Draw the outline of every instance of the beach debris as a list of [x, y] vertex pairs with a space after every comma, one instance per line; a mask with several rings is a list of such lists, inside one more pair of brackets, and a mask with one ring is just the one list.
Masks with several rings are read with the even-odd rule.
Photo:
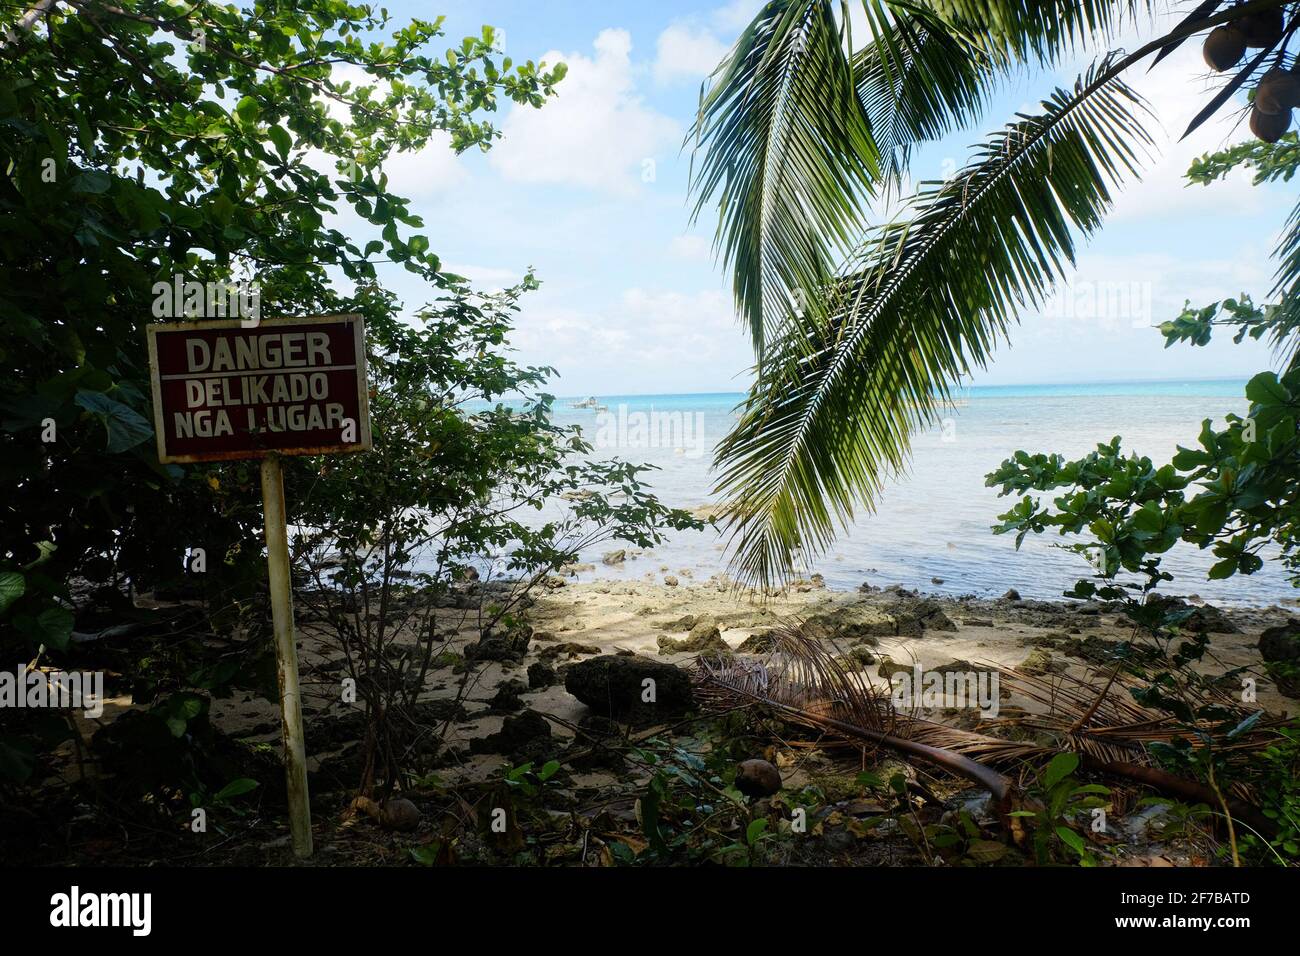
[[770, 796], [778, 792], [782, 786], [782, 779], [779, 771], [773, 764], [764, 759], [754, 758], [741, 762], [738, 766], [734, 783], [737, 790], [748, 797], [757, 798]]
[[600, 715], [633, 724], [652, 723], [683, 714], [694, 707], [695, 701], [690, 677], [687, 672], [671, 664], [637, 656], [603, 655], [572, 664], [565, 674], [565, 689], [573, 696]]
[[381, 804], [366, 796], [358, 796], [351, 803], [347, 815], [350, 819], [359, 813], [369, 817], [386, 830], [401, 832], [408, 832], [417, 829], [423, 816], [414, 803], [408, 799], [400, 797], [390, 797]]

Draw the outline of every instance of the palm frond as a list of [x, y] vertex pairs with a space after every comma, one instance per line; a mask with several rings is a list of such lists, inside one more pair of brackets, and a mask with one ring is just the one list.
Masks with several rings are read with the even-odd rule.
[[906, 465], [913, 430], [936, 420], [938, 408], [962, 376], [982, 365], [1023, 309], [1035, 307], [1074, 256], [1075, 232], [1088, 234], [1101, 223], [1115, 185], [1135, 170], [1150, 139], [1136, 116], [1143, 109], [1140, 98], [1115, 77], [1121, 67], [1105, 58], [1079, 79], [1072, 90], [1057, 90], [1037, 116], [1023, 116], [985, 141], [967, 167], [947, 182], [925, 183], [910, 204], [911, 217], [874, 229], [839, 281], [823, 289], [826, 307], [796, 316], [783, 329], [741, 409], [738, 423], [718, 447], [715, 463], [722, 473], [717, 489], [728, 502], [724, 518], [734, 552], [732, 567], [740, 579], [770, 586], [789, 576], [796, 552], [821, 553], [859, 505], [871, 508], [884, 483]]
[[934, 18], [889, 8], [880, 0], [861, 0], [871, 38], [854, 56], [853, 69], [858, 97], [868, 117], [871, 134], [882, 162], [882, 173], [887, 183], [897, 182], [905, 171], [914, 146], [938, 139], [979, 119], [993, 90], [1006, 79], [1006, 64], [989, 56], [940, 27]]
[[974, 45], [981, 46], [992, 55], [1020, 61], [1033, 59], [1045, 64], [1057, 62], [1062, 56], [1078, 50], [1086, 41], [1112, 36], [1142, 9], [1163, 7], [1165, 0], [909, 0], [906, 6], [917, 7], [930, 13], [955, 35]]
[[1274, 253], [1279, 264], [1274, 276], [1275, 285], [1272, 293], [1278, 300], [1270, 317], [1272, 343], [1287, 370], [1300, 367], [1300, 205], [1296, 205], [1289, 216]]
[[776, 628], [773, 633], [773, 651], [763, 660], [700, 657], [696, 662], [696, 676], [701, 698], [715, 705], [738, 698], [753, 700], [781, 714], [786, 720], [867, 745], [884, 747], [966, 778], [988, 790], [1003, 812], [1007, 810], [1014, 790], [1008, 778], [948, 745], [961, 745], [976, 751], [982, 743], [1006, 744], [965, 731], [914, 719], [895, 712], [888, 687], [877, 687], [862, 671], [845, 671], [827, 648], [800, 625]]
[[791, 307], [790, 296], [825, 285], [846, 248], [857, 238], [863, 198], [872, 195], [880, 164], [864, 113], [855, 94], [849, 57], [830, 0], [771, 0], [746, 29], [704, 90], [692, 135], [697, 153], [704, 150], [698, 169], [692, 168], [692, 187], [698, 197], [695, 214], [720, 191], [720, 221], [714, 243], [733, 270], [735, 299], [761, 356], [767, 323], [779, 323]]

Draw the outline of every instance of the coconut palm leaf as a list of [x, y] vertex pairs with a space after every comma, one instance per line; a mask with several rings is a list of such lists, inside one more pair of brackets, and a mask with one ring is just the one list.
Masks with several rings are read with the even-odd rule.
[[912, 0], [907, 5], [930, 12], [950, 31], [973, 45], [982, 46], [992, 55], [1020, 61], [1033, 59], [1045, 64], [1056, 62], [1062, 55], [1075, 50], [1086, 40], [1112, 34], [1141, 10], [1165, 5], [1155, 0]]
[[889, 184], [899, 181], [906, 169], [913, 146], [935, 140], [980, 118], [991, 92], [1006, 78], [1005, 65], [952, 35], [930, 17], [901, 14], [874, 0], [862, 3], [871, 38], [852, 58], [857, 97], [866, 113], [876, 149], [881, 158], [884, 183]]
[[1000, 747], [1009, 743], [896, 713], [887, 686], [879, 687], [859, 671], [846, 671], [823, 643], [806, 633], [802, 624], [775, 628], [772, 652], [763, 660], [700, 657], [696, 661], [695, 675], [701, 702], [716, 709], [733, 705], [736, 699], [753, 700], [781, 714], [787, 720], [871, 747], [882, 747], [964, 777], [989, 790], [1002, 812], [1008, 811], [1014, 788], [1007, 777], [952, 747], [956, 743], [975, 753], [982, 744]]
[[828, 280], [839, 258], [832, 250], [853, 242], [864, 196], [871, 195], [880, 167], [864, 113], [854, 94], [850, 64], [830, 0], [772, 0], [745, 30], [703, 93], [692, 137], [706, 152], [692, 178], [699, 209], [720, 191], [720, 221], [715, 243], [734, 270], [734, 294], [758, 352], [762, 352], [767, 321], [779, 322], [788, 310], [792, 290], [819, 288]]
[[767, 339], [784, 324], [793, 308], [817, 311], [821, 304], [811, 292], [824, 288], [863, 232], [866, 202], [878, 193], [881, 182], [899, 175], [912, 144], [937, 137], [976, 119], [1003, 72], [981, 52], [937, 29], [933, 18], [881, 0], [860, 0], [873, 36], [852, 56], [846, 2], [838, 20], [832, 0], [771, 0], [746, 29], [704, 89], [693, 131], [692, 189], [696, 197], [695, 215], [717, 195], [720, 214], [715, 246], [732, 272], [735, 298], [761, 361]]
[[844, 275], [823, 291], [828, 307], [791, 318], [772, 347], [730, 433], [718, 447], [719, 490], [728, 502], [723, 518], [734, 549], [733, 568], [740, 578], [769, 586], [789, 577], [797, 550], [820, 554], [860, 504], [871, 508], [885, 481], [906, 464], [911, 431], [936, 421], [938, 409], [962, 376], [982, 365], [1022, 309], [1035, 307], [1074, 256], [1075, 233], [1088, 234], [1100, 224], [1116, 185], [1135, 170], [1150, 139], [1139, 121], [1142, 101], [1116, 77], [1123, 65], [1104, 59], [1079, 79], [1072, 90], [1057, 90], [1037, 116], [1023, 116], [985, 141], [967, 167], [947, 182], [924, 184], [910, 203], [908, 218], [874, 229]]

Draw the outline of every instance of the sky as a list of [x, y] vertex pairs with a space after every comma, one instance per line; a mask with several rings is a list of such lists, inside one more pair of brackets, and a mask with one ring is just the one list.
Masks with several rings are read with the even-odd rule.
[[[555, 97], [539, 110], [506, 104], [495, 119], [504, 135], [489, 152], [456, 156], [442, 143], [391, 160], [387, 167], [393, 191], [411, 198], [446, 269], [468, 276], [483, 288], [502, 288], [532, 266], [543, 286], [526, 298], [513, 339], [521, 362], [557, 368], [551, 390], [561, 395], [616, 395], [741, 391], [748, 383], [753, 351], [736, 316], [728, 276], [711, 249], [717, 207], [706, 207], [694, 224], [689, 189], [690, 149], [684, 146], [702, 83], [761, 4], [755, 0], [714, 3], [681, 0], [582, 2], [571, 0], [420, 3], [394, 0], [386, 6], [397, 19], [445, 14], [447, 46], [491, 23], [503, 36], [503, 52], [514, 59], [567, 63], [568, 74]], [[1157, 147], [1141, 181], [1123, 190], [1105, 227], [1079, 250], [1077, 269], [1045, 309], [1027, 314], [972, 385], [1241, 377], [1271, 366], [1270, 350], [1257, 342], [1234, 346], [1226, 334], [1209, 348], [1177, 347], [1167, 350], [1154, 326], [1177, 315], [1186, 299], [1200, 305], [1244, 292], [1263, 298], [1271, 285], [1271, 249], [1296, 198], [1285, 184], [1253, 187], [1247, 174], [1207, 187], [1186, 184], [1183, 175], [1193, 158], [1250, 136], [1231, 109], [1180, 143], [1181, 132], [1211, 94], [1198, 43], [1188, 43], [1148, 74], [1145, 61], [1127, 79], [1151, 103]], [[1075, 78], [1096, 50], [1053, 74], [1040, 71], [1017, 77], [994, 99], [979, 129], [968, 129], [918, 151], [910, 172], [915, 181], [945, 177], [966, 163], [972, 143]], [[382, 275], [411, 312], [424, 303], [429, 291], [397, 265]], [[1159, 24], [1137, 24], [1111, 45], [1132, 49], [1175, 21], [1187, 4], [1177, 2]]]

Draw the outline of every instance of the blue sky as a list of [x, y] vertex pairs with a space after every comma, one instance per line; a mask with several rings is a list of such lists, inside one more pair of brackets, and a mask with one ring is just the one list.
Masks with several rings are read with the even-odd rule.
[[[700, 83], [760, 4], [756, 2], [502, 2], [388, 3], [397, 18], [445, 16], [448, 46], [488, 22], [504, 32], [504, 52], [516, 60], [564, 60], [570, 68], [557, 97], [539, 111], [507, 107], [497, 118], [505, 137], [488, 153], [456, 157], [440, 146], [391, 160], [388, 170], [395, 191], [411, 197], [445, 266], [491, 288], [502, 286], [533, 265], [544, 286], [527, 299], [514, 340], [523, 361], [558, 368], [553, 390], [564, 395], [735, 391], [745, 387], [752, 352], [734, 315], [727, 277], [711, 255], [713, 208], [692, 228], [687, 190], [690, 154], [681, 148], [696, 107]], [[1150, 73], [1136, 72], [1129, 79], [1150, 101], [1161, 123], [1153, 129], [1160, 147], [1144, 178], [1121, 194], [1107, 228], [1082, 248], [1077, 273], [1043, 314], [1028, 314], [974, 385], [1243, 376], [1270, 365], [1268, 348], [1254, 343], [1166, 350], [1152, 326], [1176, 314], [1187, 297], [1198, 304], [1246, 291], [1261, 297], [1270, 286], [1271, 248], [1295, 197], [1285, 186], [1251, 187], [1246, 177], [1208, 187], [1186, 186], [1181, 177], [1192, 157], [1250, 135], [1227, 116], [1180, 144], [1174, 140], [1209, 94], [1198, 45], [1187, 45]], [[984, 129], [967, 131], [921, 151], [912, 166], [915, 180], [939, 178], [965, 163], [969, 144], [1019, 110], [1030, 110], [1056, 84], [1072, 81], [1085, 58], [1056, 76], [1037, 74], [1015, 79], [991, 107]], [[412, 310], [428, 293], [399, 268], [383, 275]], [[1115, 43], [1130, 48], [1156, 34], [1151, 24], [1138, 24]]]

